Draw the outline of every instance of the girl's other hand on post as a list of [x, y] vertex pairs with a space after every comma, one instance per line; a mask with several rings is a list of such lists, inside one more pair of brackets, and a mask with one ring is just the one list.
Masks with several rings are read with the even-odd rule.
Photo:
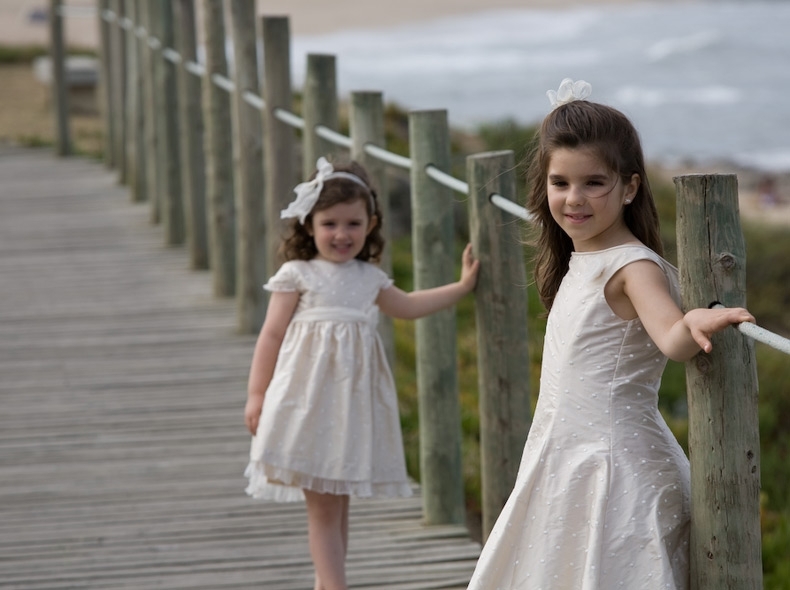
[[479, 260], [474, 257], [471, 243], [468, 243], [463, 252], [462, 257], [462, 266], [460, 282], [467, 288], [467, 292], [471, 292], [475, 287], [479, 270], [480, 263]]

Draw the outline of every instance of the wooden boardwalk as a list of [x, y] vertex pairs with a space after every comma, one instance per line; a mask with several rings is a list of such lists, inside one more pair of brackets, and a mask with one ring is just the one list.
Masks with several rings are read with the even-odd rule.
[[[161, 228], [150, 225], [148, 204], [130, 204], [127, 192], [101, 164], [78, 159], [59, 160], [47, 151], [0, 146], [0, 588], [17, 589], [188, 589], [259, 588], [274, 590], [310, 590], [312, 581], [303, 504], [275, 505], [249, 500], [242, 490], [249, 440], [242, 423], [246, 377], [255, 337], [236, 334], [234, 302], [212, 298], [209, 273], [188, 270], [185, 249], [164, 247]], [[419, 498], [395, 501], [351, 501], [350, 587], [400, 589], [465, 588], [480, 550], [461, 527], [422, 527]]]

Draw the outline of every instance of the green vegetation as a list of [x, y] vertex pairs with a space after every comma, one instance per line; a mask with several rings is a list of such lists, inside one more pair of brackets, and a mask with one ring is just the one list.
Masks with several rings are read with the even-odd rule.
[[[755, 346], [760, 386], [760, 409], [763, 554], [766, 590], [790, 590], [790, 434], [784, 426], [790, 422], [790, 360], [783, 354], [759, 343]], [[790, 335], [790, 260], [786, 257], [790, 247], [790, 232], [785, 228], [756, 227], [748, 224], [743, 227], [747, 248], [747, 302], [762, 326], [784, 335]], [[471, 524], [480, 516], [480, 485], [479, 432], [473, 298], [466, 298], [458, 307], [458, 353], [465, 491]], [[419, 480], [418, 419], [416, 381], [414, 370], [414, 328], [412, 322], [395, 322], [397, 356], [396, 379], [398, 384], [408, 467], [411, 474]], [[484, 145], [462, 138], [453, 141], [455, 175], [463, 177], [464, 146], [471, 143], [476, 151], [492, 149], [513, 149], [519, 166], [519, 178], [523, 178], [523, 164], [532, 130], [521, 128], [510, 120], [501, 124], [483, 127], [479, 133]], [[660, 393], [660, 408], [681, 445], [687, 449], [688, 429], [684, 365], [670, 361], [664, 376]], [[660, 215], [667, 259], [677, 263], [675, 232], [675, 190], [671, 183], [653, 174], [650, 178]], [[546, 321], [533, 286], [529, 286], [526, 295], [529, 301], [529, 325], [531, 374], [533, 398], [537, 396], [541, 352]], [[392, 245], [394, 277], [399, 286], [410, 290], [412, 283], [410, 240], [404, 236], [395, 239]], [[459, 229], [459, 251], [464, 238], [465, 229]], [[406, 128], [393, 124], [390, 129]], [[404, 116], [390, 111], [389, 116]]]

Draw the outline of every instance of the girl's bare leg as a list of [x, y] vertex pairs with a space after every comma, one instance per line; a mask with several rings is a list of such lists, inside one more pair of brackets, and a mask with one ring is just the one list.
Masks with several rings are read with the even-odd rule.
[[310, 550], [316, 573], [315, 590], [347, 590], [345, 571], [345, 560], [347, 541], [348, 496], [318, 493], [304, 490], [307, 506]]

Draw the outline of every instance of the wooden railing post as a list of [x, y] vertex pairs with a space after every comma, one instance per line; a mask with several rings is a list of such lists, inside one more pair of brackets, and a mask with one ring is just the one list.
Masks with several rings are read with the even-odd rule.
[[[420, 425], [420, 464], [423, 505], [426, 524], [461, 524], [465, 522], [465, 509], [460, 446], [461, 433], [457, 378], [455, 308], [450, 308], [416, 321], [417, 376]], [[455, 281], [454, 230], [453, 197], [449, 190], [429, 177], [425, 167], [432, 165], [445, 172], [450, 170], [450, 142], [446, 110], [412, 111], [409, 115], [409, 139], [412, 163], [411, 179], [412, 235], [414, 263], [414, 289], [426, 289]]]
[[523, 249], [519, 236], [519, 222], [490, 202], [490, 194], [496, 193], [515, 202], [516, 192], [513, 151], [502, 151], [474, 155], [467, 158], [467, 178], [469, 186], [469, 208], [470, 234], [475, 254], [481, 263], [476, 291], [479, 295], [476, 299], [475, 311], [477, 339], [482, 493], [482, 534], [485, 541], [514, 486], [531, 419], [530, 392], [530, 372], [527, 327], [527, 282]]
[[264, 223], [266, 239], [266, 276], [272, 276], [278, 267], [278, 250], [285, 225], [280, 217], [280, 213], [294, 197], [293, 188], [297, 182], [295, 171], [295, 132], [290, 126], [276, 118], [275, 109], [293, 110], [293, 101], [291, 77], [290, 30], [288, 17], [262, 17], [261, 22], [264, 62], [264, 80], [263, 89], [265, 104], [264, 123]]
[[97, 0], [97, 9], [98, 19], [100, 67], [98, 92], [99, 100], [99, 106], [103, 123], [103, 162], [109, 168], [114, 167], [114, 155], [113, 151], [114, 139], [114, 123], [111, 78], [111, 40], [110, 25], [104, 17], [109, 8], [109, 0]]
[[164, 56], [163, 50], [174, 46], [174, 30], [172, 0], [158, 0], [154, 5], [156, 9], [152, 16], [156, 25], [155, 30], [161, 45], [156, 57], [160, 60], [156, 80], [159, 115], [157, 119], [157, 142], [162, 146], [158, 154], [161, 159], [160, 191], [161, 203], [161, 218], [164, 232], [165, 244], [169, 246], [183, 244], [185, 240], [185, 227], [181, 180], [178, 115], [177, 80], [176, 65]]
[[50, 49], [51, 71], [50, 89], [56, 133], [55, 138], [55, 150], [57, 155], [66, 156], [71, 153], [70, 136], [68, 114], [68, 92], [65, 68], [66, 52], [63, 28], [63, 18], [60, 12], [63, 0], [50, 0]]
[[157, 91], [155, 83], [157, 69], [159, 65], [159, 55], [150, 45], [149, 40], [153, 33], [152, 14], [152, 4], [157, 0], [139, 0], [138, 9], [138, 19], [145, 30], [147, 38], [141, 39], [141, 67], [143, 78], [143, 123], [146, 181], [146, 194], [149, 202], [150, 212], [149, 218], [152, 224], [158, 224], [160, 220], [160, 200], [159, 177], [161, 173], [161, 163], [158, 156], [159, 151], [156, 131], [158, 114], [157, 109], [158, 101], [156, 95]]
[[112, 0], [110, 5], [116, 17], [110, 30], [111, 56], [112, 61], [111, 68], [114, 127], [113, 144], [114, 160], [118, 175], [118, 183], [127, 185], [126, 158], [125, 152], [126, 146], [126, 125], [125, 121], [126, 103], [126, 48], [124, 38], [124, 31], [121, 26], [121, 21], [125, 16], [123, 0]]
[[206, 223], [205, 188], [205, 161], [203, 149], [203, 121], [201, 109], [201, 78], [188, 71], [187, 62], [197, 63], [196, 21], [194, 0], [177, 0], [174, 4], [174, 19], [176, 23], [176, 47], [182, 59], [178, 72], [179, 126], [180, 136], [181, 180], [185, 217], [186, 234], [191, 269], [208, 269], [208, 249]]
[[215, 0], [201, 0], [206, 77], [202, 89], [202, 99], [204, 118], [204, 153], [206, 160], [206, 199], [209, 242], [209, 264], [212, 271], [214, 296], [233, 296], [235, 292], [236, 268], [236, 241], [231, 119], [230, 97], [226, 91], [218, 87], [213, 81], [214, 75], [227, 76], [228, 70], [225, 45], [225, 27], [223, 3]]
[[[392, 276], [392, 260], [391, 251], [392, 225], [390, 201], [387, 179], [386, 166], [379, 159], [369, 156], [364, 150], [367, 143], [382, 148], [386, 147], [384, 124], [384, 106], [382, 93], [377, 91], [358, 91], [351, 94], [349, 119], [350, 123], [350, 136], [352, 141], [351, 158], [360, 163], [366, 170], [377, 193], [379, 208], [383, 217], [381, 230], [386, 246], [379, 266], [387, 275]], [[390, 365], [394, 372], [395, 362], [394, 329], [392, 319], [388, 316], [382, 315], [379, 320], [379, 332], [383, 341]]]
[[315, 131], [316, 127], [321, 125], [337, 131], [339, 118], [336, 76], [336, 59], [334, 55], [316, 54], [308, 54], [307, 59], [307, 67], [305, 77], [303, 97], [303, 116], [304, 122], [303, 145], [303, 179], [307, 179], [315, 169], [317, 159], [322, 156], [327, 157], [336, 152], [337, 148], [331, 143], [317, 135]]
[[144, 118], [142, 105], [143, 95], [142, 53], [135, 29], [140, 17], [138, 0], [125, 0], [125, 15], [134, 25], [126, 34], [127, 81], [126, 138], [127, 173], [130, 189], [130, 197], [133, 202], [143, 202], [147, 198], [145, 154], [144, 143]]
[[[760, 478], [759, 457], [758, 390], [753, 343], [733, 328], [712, 336], [713, 350], [710, 354], [700, 353], [686, 364], [689, 413], [689, 450], [691, 465], [691, 590], [750, 590], [762, 588], [761, 540], [759, 502]], [[735, 175], [690, 175], [675, 178], [677, 193], [677, 234], [679, 267], [684, 309], [707, 307], [716, 301], [730, 307], [745, 305], [745, 247], [739, 219], [737, 181]]]
[[233, 149], [235, 166], [237, 219], [237, 312], [238, 328], [241, 333], [255, 333], [261, 328], [265, 314], [266, 302], [262, 286], [265, 282], [265, 239], [263, 223], [262, 124], [262, 114], [243, 98], [246, 92], [259, 96], [255, 26], [255, 0], [231, 0], [230, 7], [235, 66], [235, 91], [232, 105], [234, 138]]

